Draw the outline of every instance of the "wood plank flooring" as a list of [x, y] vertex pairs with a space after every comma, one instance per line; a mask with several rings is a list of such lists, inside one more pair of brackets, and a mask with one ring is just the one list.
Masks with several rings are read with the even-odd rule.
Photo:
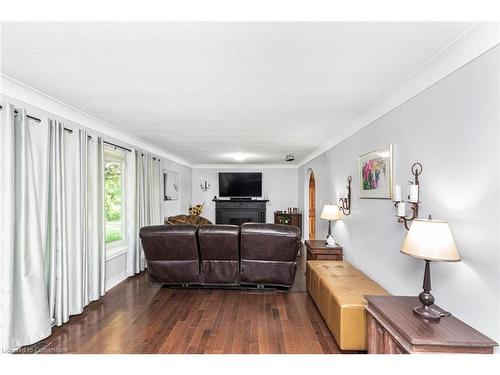
[[[309, 295], [303, 291], [259, 291], [188, 289], [173, 289], [150, 285], [145, 272], [127, 280], [111, 290], [102, 298], [86, 307], [81, 315], [73, 316], [67, 324], [54, 328], [51, 337], [29, 347], [23, 348], [19, 352], [60, 353], [259, 353], [340, 353], [339, 349]], [[303, 276], [299, 266], [295, 289], [300, 289]]]

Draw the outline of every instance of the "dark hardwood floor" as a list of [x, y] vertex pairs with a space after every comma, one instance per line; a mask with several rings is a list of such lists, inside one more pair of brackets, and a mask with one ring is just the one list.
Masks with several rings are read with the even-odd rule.
[[54, 328], [52, 336], [29, 347], [22, 348], [19, 352], [58, 353], [290, 353], [340, 353], [338, 348], [316, 307], [305, 290], [304, 261], [301, 257], [294, 286], [289, 292], [277, 291], [222, 290], [208, 289], [173, 289], [150, 285], [146, 273], [127, 279], [99, 300], [87, 306], [81, 315], [73, 316], [67, 324]]

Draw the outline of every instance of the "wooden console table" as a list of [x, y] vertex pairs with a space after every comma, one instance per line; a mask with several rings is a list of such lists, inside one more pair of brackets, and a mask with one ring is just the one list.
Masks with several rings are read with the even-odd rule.
[[[433, 352], [454, 353], [481, 353], [488, 354], [493, 353], [493, 348], [498, 344], [473, 328], [451, 315], [443, 318], [438, 322], [433, 322], [417, 318], [413, 313], [412, 308], [420, 304], [418, 297], [396, 296], [364, 296], [368, 303], [367, 308], [367, 326], [368, 354], [404, 354]], [[439, 306], [433, 305], [434, 309], [444, 312]]]
[[305, 244], [307, 251], [307, 260], [343, 260], [343, 248], [338, 244], [334, 247], [326, 247], [326, 240], [306, 240]]

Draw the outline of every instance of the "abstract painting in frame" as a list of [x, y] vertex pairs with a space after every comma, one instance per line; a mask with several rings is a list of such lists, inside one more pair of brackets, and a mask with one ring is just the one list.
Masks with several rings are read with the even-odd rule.
[[392, 160], [393, 157], [392, 144], [385, 147], [359, 156], [358, 174], [359, 172], [359, 198], [367, 198], [390, 199], [392, 198], [392, 175], [393, 171]]

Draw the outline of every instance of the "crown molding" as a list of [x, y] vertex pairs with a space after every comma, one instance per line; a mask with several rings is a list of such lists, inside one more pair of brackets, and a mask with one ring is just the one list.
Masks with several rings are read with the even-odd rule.
[[194, 169], [236, 169], [240, 170], [245, 169], [245, 170], [254, 169], [298, 169], [299, 166], [296, 164], [255, 164], [257, 163], [250, 164], [240, 163], [242, 164], [230, 163], [223, 163], [219, 164], [193, 164], [191, 167]]
[[317, 147], [315, 151], [308, 155], [299, 162], [298, 166], [301, 167], [349, 137], [419, 94], [473, 60], [496, 46], [500, 43], [500, 23], [493, 22], [475, 24], [429, 59], [361, 113], [352, 122], [345, 124], [340, 132]]
[[183, 158], [168, 152], [163, 149], [148, 142], [128, 132], [118, 128], [87, 113], [48, 95], [32, 87], [5, 74], [0, 73], [0, 93], [49, 113], [53, 114], [57, 117], [68, 120], [121, 142], [126, 146], [140, 149], [155, 154], [161, 158], [168, 159], [191, 168], [191, 163]]

